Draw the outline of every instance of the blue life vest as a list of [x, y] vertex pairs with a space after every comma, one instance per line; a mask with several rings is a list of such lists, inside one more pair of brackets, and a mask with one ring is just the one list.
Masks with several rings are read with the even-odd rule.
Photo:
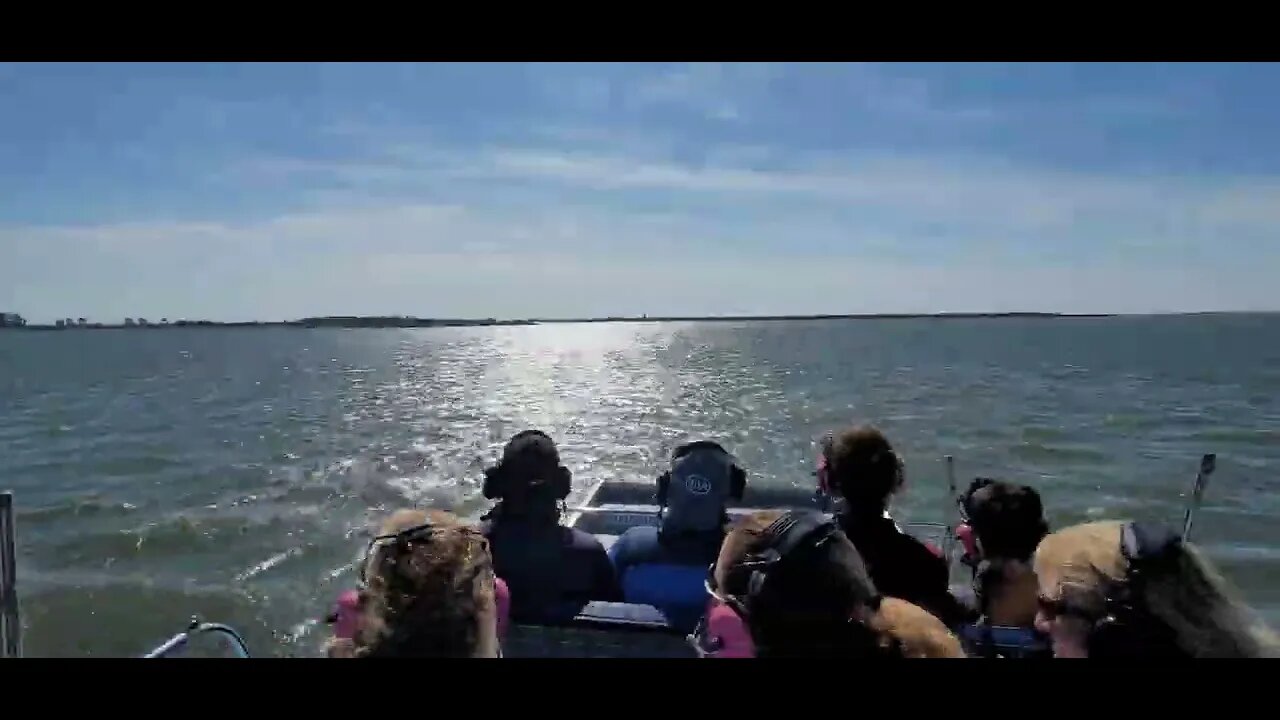
[[1000, 626], [993, 626], [982, 623], [967, 623], [960, 626], [958, 634], [967, 654], [974, 657], [1010, 658], [1052, 657], [1052, 650], [1046, 638], [1032, 628]]
[[618, 576], [626, 602], [654, 606], [664, 613], [672, 626], [683, 632], [692, 632], [706, 610], [708, 599], [704, 585], [708, 567], [716, 560], [723, 537], [723, 531], [666, 537], [656, 527], [633, 527], [624, 532], [608, 551]]

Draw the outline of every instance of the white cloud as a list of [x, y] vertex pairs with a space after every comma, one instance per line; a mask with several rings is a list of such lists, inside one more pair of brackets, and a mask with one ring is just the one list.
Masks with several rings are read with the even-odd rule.
[[[496, 212], [486, 206], [411, 204], [298, 213], [250, 223], [161, 223], [0, 230], [0, 245], [20, 260], [0, 268], [0, 306], [46, 309], [50, 316], [280, 318], [332, 313], [401, 313], [428, 316], [518, 317], [641, 314], [1004, 311], [1142, 312], [1214, 309], [1265, 309], [1272, 301], [1273, 262], [1160, 263], [1137, 258], [1056, 265], [981, 251], [948, 262], [926, 254], [897, 259], [851, 250], [817, 253], [805, 246], [810, 236], [840, 231], [815, 220], [810, 224], [767, 223], [738, 237], [710, 219], [676, 213], [629, 213], [563, 205], [524, 212]], [[911, 241], [846, 229], [864, 245]], [[1225, 201], [1261, 207], [1259, 197], [1227, 195]], [[1265, 213], [1254, 221], [1276, 221]], [[1221, 212], [1212, 202], [1203, 211]]]
[[[790, 223], [844, 224], [849, 235], [896, 233], [908, 244], [916, 232], [905, 228], [929, 225], [937, 232], [978, 248], [996, 243], [1034, 248], [1073, 242], [1086, 246], [1182, 249], [1237, 240], [1255, 246], [1280, 231], [1280, 185], [1268, 179], [1123, 176], [1036, 169], [974, 157], [932, 158], [825, 158], [808, 162], [792, 157], [788, 168], [757, 169], [771, 157], [767, 147], [747, 148], [748, 152], [699, 165], [672, 161], [665, 154], [617, 155], [567, 151], [554, 147], [497, 147], [468, 152], [401, 143], [376, 156], [346, 163], [273, 160], [256, 163], [247, 170], [264, 178], [311, 181], [375, 197], [389, 192], [474, 205], [491, 205], [515, 186], [540, 194], [551, 209], [590, 205], [592, 193], [607, 193], [621, 206], [636, 190], [674, 193], [688, 211], [733, 227], [736, 217], [757, 219], [754, 211], [763, 201], [774, 219]], [[616, 222], [626, 224], [630, 213], [622, 208]]]
[[[292, 210], [245, 222], [141, 222], [63, 227], [0, 227], [0, 305], [78, 316], [99, 307], [107, 317], [130, 315], [284, 317], [331, 312], [385, 312], [473, 316], [985, 310], [1128, 311], [1261, 308], [1272, 302], [1269, 275], [1280, 269], [1280, 184], [1269, 178], [1144, 176], [1050, 170], [983, 157], [787, 153], [765, 142], [709, 143], [689, 153], [659, 133], [613, 125], [570, 124], [527, 127], [526, 142], [469, 147], [447, 145], [427, 129], [351, 119], [322, 127], [353, 155], [322, 160], [275, 155], [252, 158], [217, 173], [216, 180], [243, 193], [303, 195]], [[624, 84], [607, 79], [560, 86], [580, 104], [623, 102], [642, 108], [678, 106], [713, 117], [748, 117], [779, 72], [771, 65], [693, 65]], [[964, 106], [943, 102], [935, 86], [870, 67], [842, 65], [834, 70], [858, 100], [905, 119], [1003, 121], [1036, 108]], [[1143, 115], [1170, 109], [1154, 100], [1099, 97], [1091, 107], [1099, 113]]]

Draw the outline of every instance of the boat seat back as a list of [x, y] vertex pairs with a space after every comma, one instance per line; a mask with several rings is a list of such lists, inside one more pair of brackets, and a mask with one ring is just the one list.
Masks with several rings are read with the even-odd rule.
[[589, 604], [569, 623], [550, 625], [517, 624], [510, 627], [503, 645], [504, 657], [668, 658], [697, 657], [683, 634], [674, 629], [663, 614], [652, 606], [628, 603], [593, 602]]
[[705, 611], [707, 596], [705, 588], [706, 566], [686, 564], [652, 562], [640, 563], [626, 567], [622, 574], [623, 593], [627, 602], [654, 606], [662, 610], [674, 626], [685, 632], [691, 632]]

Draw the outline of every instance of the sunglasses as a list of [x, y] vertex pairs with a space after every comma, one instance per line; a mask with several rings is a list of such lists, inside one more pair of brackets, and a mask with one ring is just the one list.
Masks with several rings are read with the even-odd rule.
[[1046, 618], [1051, 619], [1055, 618], [1060, 615], [1065, 614], [1068, 608], [1064, 602], [1060, 599], [1053, 599], [1041, 595], [1037, 597], [1037, 608]]
[[1037, 595], [1037, 607], [1039, 611], [1048, 620], [1053, 620], [1059, 617], [1073, 617], [1093, 622], [1099, 618], [1099, 613], [1089, 611], [1077, 603], [1073, 603], [1061, 598], [1050, 598], [1043, 595]]
[[[430, 543], [435, 536], [444, 533], [457, 533], [466, 535], [475, 541], [486, 557], [491, 558], [488, 539], [479, 531], [469, 527], [457, 526], [443, 528], [430, 523], [425, 523], [393, 533], [374, 536], [365, 548], [364, 558], [359, 567], [359, 579], [362, 585], [367, 585], [367, 569], [370, 561], [379, 546], [393, 545], [402, 547], [407, 551], [415, 541]], [[478, 573], [491, 567], [491, 562], [487, 561], [477, 567]]]

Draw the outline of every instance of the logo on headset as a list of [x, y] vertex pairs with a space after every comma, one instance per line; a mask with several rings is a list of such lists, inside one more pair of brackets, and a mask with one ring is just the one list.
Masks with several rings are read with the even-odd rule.
[[696, 495], [705, 495], [709, 494], [712, 488], [712, 484], [710, 480], [701, 475], [694, 474], [686, 477], [684, 481], [684, 486], [689, 493]]

